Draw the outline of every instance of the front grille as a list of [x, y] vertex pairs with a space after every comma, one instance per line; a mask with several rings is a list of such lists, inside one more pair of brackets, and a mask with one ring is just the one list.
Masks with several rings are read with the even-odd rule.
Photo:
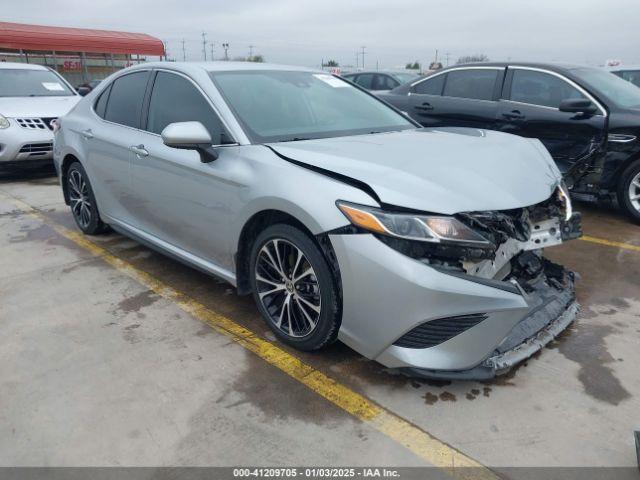
[[26, 144], [22, 146], [19, 152], [22, 153], [28, 153], [33, 156], [43, 155], [52, 152], [53, 146], [52, 142], [46, 142], [42, 143], [38, 143]]
[[56, 120], [56, 117], [45, 117], [39, 118], [35, 117], [33, 118], [16, 118], [16, 122], [22, 127], [28, 129], [53, 130], [53, 126], [51, 124], [52, 120]]
[[394, 342], [394, 345], [406, 348], [429, 348], [440, 344], [460, 334], [478, 324], [488, 318], [488, 315], [484, 313], [475, 314], [451, 317], [429, 321], [422, 324], [411, 330]]

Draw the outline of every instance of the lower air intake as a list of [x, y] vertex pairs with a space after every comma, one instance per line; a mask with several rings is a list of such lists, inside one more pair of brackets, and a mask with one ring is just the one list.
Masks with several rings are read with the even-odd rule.
[[478, 324], [489, 317], [484, 313], [475, 314], [438, 319], [423, 323], [411, 330], [394, 342], [394, 345], [406, 348], [429, 348], [440, 344], [460, 334]]

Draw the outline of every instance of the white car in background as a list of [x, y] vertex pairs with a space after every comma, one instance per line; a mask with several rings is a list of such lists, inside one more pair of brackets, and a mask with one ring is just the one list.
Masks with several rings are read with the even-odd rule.
[[53, 146], [53, 120], [69, 112], [81, 98], [66, 80], [56, 72], [46, 67], [38, 65], [18, 63], [0, 62], [0, 168], [11, 165], [52, 161]]

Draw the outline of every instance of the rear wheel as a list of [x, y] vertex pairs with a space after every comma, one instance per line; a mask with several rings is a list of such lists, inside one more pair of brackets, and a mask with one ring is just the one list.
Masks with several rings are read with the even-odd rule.
[[100, 219], [96, 201], [86, 172], [79, 162], [73, 162], [67, 171], [66, 177], [67, 189], [71, 210], [76, 223], [83, 233], [91, 235], [102, 233], [107, 227]]
[[640, 160], [636, 160], [624, 170], [620, 178], [618, 189], [618, 201], [620, 206], [625, 212], [629, 216], [636, 221], [640, 223]]
[[336, 340], [340, 320], [339, 299], [336, 280], [319, 247], [302, 231], [289, 225], [279, 224], [267, 228], [258, 237], [252, 248], [250, 266], [253, 295], [259, 310], [269, 326], [280, 340], [298, 349], [307, 351], [320, 349]]

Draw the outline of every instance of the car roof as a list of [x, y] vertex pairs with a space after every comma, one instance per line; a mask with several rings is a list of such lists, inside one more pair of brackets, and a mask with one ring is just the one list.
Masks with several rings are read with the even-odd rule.
[[213, 61], [211, 62], [154, 62], [142, 63], [130, 68], [134, 69], [141, 68], [166, 68], [179, 71], [188, 72], [196, 70], [204, 70], [210, 72], [233, 71], [301, 71], [318, 73], [322, 73], [320, 70], [304, 67], [266, 63], [250, 62], [224, 61]]
[[48, 68], [41, 65], [15, 62], [0, 62], [0, 69], [13, 69], [36, 70], [48, 70]]
[[578, 68], [597, 68], [578, 64], [560, 63], [556, 63], [554, 62], [550, 63], [528, 62], [511, 61], [507, 62], [483, 62], [460, 64], [450, 66], [440, 70], [435, 71], [434, 73], [458, 68], [479, 67], [506, 67], [510, 66], [514, 67], [517, 66], [550, 70], [558, 72], [572, 70]]
[[405, 73], [414, 75], [418, 76], [420, 74], [413, 71], [406, 71], [386, 70], [366, 70], [362, 71], [350, 72], [345, 72], [344, 75], [368, 74], [374, 74], [378, 73], [383, 74], [398, 74]]

